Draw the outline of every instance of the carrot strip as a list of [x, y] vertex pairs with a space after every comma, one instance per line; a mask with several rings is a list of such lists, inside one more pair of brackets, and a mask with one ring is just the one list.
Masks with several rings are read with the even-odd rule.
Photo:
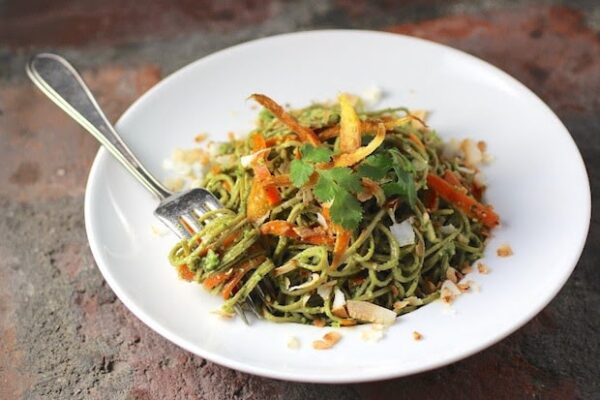
[[[261, 226], [260, 229], [261, 234], [265, 235], [284, 236], [305, 243], [317, 245], [333, 245], [333, 240], [329, 235], [314, 230], [310, 228], [300, 228], [293, 224], [283, 220], [274, 220], [266, 223]], [[301, 236], [297, 231], [300, 231], [304, 234]]]
[[228, 281], [224, 286], [221, 292], [224, 299], [230, 298], [233, 293], [233, 291], [239, 283], [242, 280], [246, 273], [260, 265], [265, 258], [264, 256], [260, 256], [249, 260], [242, 264], [231, 280]]
[[341, 94], [338, 98], [340, 109], [340, 134], [339, 148], [342, 153], [351, 153], [357, 150], [361, 145], [361, 122], [348, 98], [345, 94]]
[[365, 158], [372, 153], [383, 143], [385, 136], [386, 130], [384, 124], [380, 123], [378, 126], [376, 135], [371, 141], [368, 145], [361, 147], [350, 153], [342, 154], [335, 157], [333, 163], [335, 167], [346, 167], [351, 166], [357, 163]]
[[254, 179], [252, 182], [252, 184], [248, 198], [246, 211], [248, 219], [252, 222], [256, 222], [266, 215], [271, 209], [269, 196], [260, 180]]
[[288, 113], [278, 104], [270, 98], [261, 94], [254, 94], [249, 96], [267, 109], [272, 113], [283, 123], [290, 129], [298, 135], [302, 142], [307, 142], [317, 147], [321, 142], [315, 133], [310, 128], [302, 126], [299, 122]]
[[408, 139], [414, 143], [419, 147], [422, 149], [425, 149], [425, 145], [423, 143], [415, 134], [411, 133], [408, 135]]
[[265, 139], [262, 134], [257, 132], [252, 135], [250, 139], [252, 151], [255, 152], [262, 150], [268, 147]]
[[177, 267], [178, 273], [180, 277], [181, 278], [187, 281], [191, 281], [194, 279], [195, 275], [192, 271], [191, 272], [186, 264], [182, 264]]
[[427, 183], [441, 198], [459, 208], [469, 216], [477, 219], [489, 228], [492, 228], [499, 224], [499, 216], [495, 213], [491, 207], [482, 204], [445, 180], [436, 175], [430, 174], [427, 177]]
[[351, 238], [351, 231], [342, 228], [336, 225], [335, 229], [337, 233], [334, 248], [333, 254], [333, 258], [332, 262], [330, 266], [330, 270], [335, 270], [340, 265], [343, 260], [343, 256], [347, 249]]
[[446, 170], [443, 177], [446, 181], [452, 185], [457, 186], [463, 186], [461, 181], [459, 177], [453, 172], [449, 170]]
[[231, 275], [230, 270], [227, 271], [219, 272], [212, 275], [207, 278], [203, 281], [203, 286], [207, 289], [212, 289], [228, 279]]
[[281, 220], [273, 220], [261, 225], [260, 230], [261, 234], [266, 235], [271, 235], [291, 237], [294, 238], [298, 236], [293, 229], [295, 226], [287, 221]]

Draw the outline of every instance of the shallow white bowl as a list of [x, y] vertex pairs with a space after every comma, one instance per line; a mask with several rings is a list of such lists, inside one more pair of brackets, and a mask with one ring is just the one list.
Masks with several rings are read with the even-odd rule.
[[[213, 139], [224, 139], [227, 131], [243, 133], [251, 129], [257, 108], [245, 98], [257, 91], [294, 106], [304, 106], [315, 100], [332, 99], [341, 91], [360, 93], [374, 84], [386, 91], [381, 107], [402, 105], [431, 111], [429, 122], [445, 139], [467, 137], [485, 140], [496, 161], [486, 169], [489, 185], [487, 197], [502, 217], [502, 226], [495, 231], [484, 260], [492, 271], [487, 276], [474, 273], [472, 279], [481, 284], [481, 292], [461, 296], [449, 314], [438, 301], [400, 318], [379, 343], [366, 343], [359, 338], [366, 327], [342, 328], [343, 340], [329, 351], [314, 351], [310, 344], [326, 331], [316, 327], [258, 321], [247, 327], [240, 320], [226, 321], [211, 313], [222, 301], [196, 285], [180, 280], [165, 258], [176, 237], [152, 235], [154, 200], [106, 151], [100, 149], [90, 173], [85, 200], [85, 220], [92, 252], [105, 279], [124, 304], [152, 329], [185, 349], [220, 364], [249, 373], [290, 380], [320, 382], [357, 382], [402, 376], [446, 365], [492, 345], [530, 320], [556, 295], [571, 273], [582, 251], [590, 221], [590, 192], [585, 168], [578, 150], [564, 125], [538, 97], [509, 75], [470, 55], [435, 43], [399, 35], [360, 31], [317, 31], [276, 36], [239, 45], [198, 60], [164, 80], [131, 106], [117, 124], [118, 130], [151, 171], [162, 178], [161, 163], [175, 147], [192, 147], [195, 134], [208, 131]], [[515, 256], [499, 259], [494, 252], [501, 243], [511, 244]], [[285, 344], [292, 335], [301, 341], [300, 350], [289, 350]], [[424, 339], [416, 343], [410, 335], [414, 330], [423, 333]]]

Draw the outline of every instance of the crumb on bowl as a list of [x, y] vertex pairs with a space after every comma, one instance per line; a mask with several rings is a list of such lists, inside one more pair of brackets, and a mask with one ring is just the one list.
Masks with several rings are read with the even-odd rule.
[[500, 257], [508, 257], [513, 255], [513, 251], [511, 247], [507, 244], [502, 244], [504, 245], [499, 246], [497, 250], [497, 255]]
[[322, 339], [313, 341], [313, 348], [317, 350], [323, 350], [332, 348], [336, 344], [340, 341], [342, 337], [340, 333], [334, 331], [330, 331], [324, 335]]

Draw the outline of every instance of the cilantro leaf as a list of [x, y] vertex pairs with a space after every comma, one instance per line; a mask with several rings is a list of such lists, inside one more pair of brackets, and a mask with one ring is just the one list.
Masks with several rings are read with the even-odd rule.
[[368, 157], [361, 163], [358, 169], [358, 174], [362, 177], [367, 177], [374, 180], [378, 180], [382, 179], [393, 166], [391, 158], [386, 154], [376, 154]]
[[344, 190], [340, 190], [336, 192], [332, 205], [330, 208], [330, 214], [333, 222], [340, 225], [346, 229], [354, 230], [358, 225], [362, 219], [362, 207], [355, 197]]
[[320, 175], [325, 177], [333, 182], [340, 187], [350, 192], [354, 193], [358, 192], [362, 190], [359, 177], [349, 168], [345, 167], [337, 167], [327, 170], [319, 171]]
[[308, 162], [319, 163], [326, 162], [330, 161], [332, 154], [331, 150], [325, 147], [319, 146], [321, 147], [314, 147], [310, 144], [306, 144], [301, 147], [302, 159]]
[[333, 199], [336, 193], [337, 185], [328, 176], [323, 174], [323, 171], [319, 171], [319, 178], [313, 190], [314, 196], [321, 202], [327, 202]]
[[397, 176], [397, 181], [384, 184], [382, 187], [387, 198], [388, 196], [398, 195], [404, 197], [412, 208], [416, 207], [415, 206], [416, 198], [416, 189], [414, 179], [412, 174], [405, 171], [399, 168], [394, 168], [395, 172]]
[[290, 177], [292, 182], [295, 187], [299, 188], [306, 184], [314, 171], [314, 166], [308, 163], [303, 160], [298, 160], [294, 159], [290, 164]]

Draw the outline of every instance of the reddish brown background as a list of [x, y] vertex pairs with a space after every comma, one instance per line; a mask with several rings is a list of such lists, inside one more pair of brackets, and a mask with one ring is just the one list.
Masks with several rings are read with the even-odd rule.
[[499, 344], [454, 365], [415, 376], [383, 382], [352, 385], [297, 384], [256, 377], [223, 368], [177, 348], [144, 326], [122, 305], [102, 279], [91, 256], [84, 231], [83, 198], [85, 179], [98, 145], [32, 87], [22, 71], [26, 58], [35, 52], [49, 50], [63, 53], [78, 66], [114, 121], [132, 101], [168, 73], [211, 52], [248, 39], [284, 32], [318, 28], [362, 28], [384, 30], [427, 38], [465, 50], [495, 64], [517, 77], [543, 98], [563, 120], [575, 138], [587, 164], [594, 200], [600, 187], [600, 2], [592, 0], [562, 1], [491, 0], [327, 1], [120, 1], [14, 0], [0, 2], [0, 398], [123, 399], [163, 399], [196, 398], [219, 399], [405, 399], [552, 399], [600, 399], [600, 273], [598, 251], [600, 243], [599, 203], [594, 206], [589, 240], [575, 273], [554, 301], [529, 324]]

